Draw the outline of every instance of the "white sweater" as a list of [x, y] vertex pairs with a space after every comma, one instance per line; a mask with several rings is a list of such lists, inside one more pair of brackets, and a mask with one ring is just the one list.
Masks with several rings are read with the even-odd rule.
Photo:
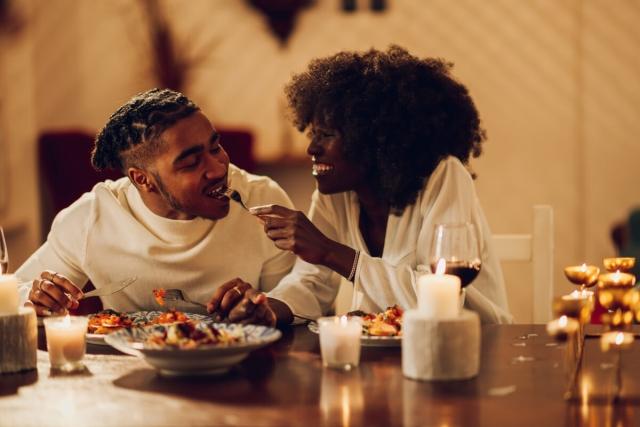
[[[173, 220], [158, 216], [147, 208], [134, 185], [126, 178], [100, 183], [56, 216], [47, 240], [16, 272], [21, 284], [21, 302], [26, 301], [31, 282], [47, 269], [61, 273], [82, 288], [89, 278], [96, 288], [137, 275], [137, 281], [122, 292], [101, 298], [105, 307], [125, 311], [159, 309], [151, 291], [156, 288], [180, 288], [196, 301], [206, 304], [218, 286], [238, 276], [261, 290], [270, 291], [291, 268], [295, 258], [291, 253], [280, 251], [265, 234], [259, 221], [232, 201], [228, 216], [216, 221], [200, 218], [189, 220]], [[250, 174], [230, 164], [229, 171], [229, 185], [238, 191], [248, 206], [276, 203], [292, 208], [292, 203], [284, 191], [271, 179]], [[179, 305], [175, 307], [187, 311], [202, 311], [191, 305]]]
[[[466, 306], [478, 313], [484, 323], [503, 323], [512, 321], [507, 302], [504, 281], [500, 266], [491, 248], [491, 233], [476, 194], [472, 178], [462, 163], [456, 157], [449, 157], [438, 165], [413, 205], [407, 206], [400, 216], [389, 215], [382, 257], [371, 257], [359, 229], [359, 205], [357, 197], [353, 191], [326, 196], [314, 191], [309, 216], [313, 223], [329, 238], [361, 251], [354, 281], [354, 294], [350, 310], [359, 309], [368, 312], [376, 312], [396, 304], [406, 309], [416, 307], [416, 271], [419, 266], [429, 266], [431, 237], [435, 224], [467, 221], [474, 224], [478, 230], [481, 249], [482, 268], [478, 276], [471, 285], [466, 288]], [[313, 265], [298, 259], [292, 270], [269, 295], [287, 303], [294, 313], [314, 318], [327, 313], [331, 308], [339, 288], [340, 276], [326, 267]]]

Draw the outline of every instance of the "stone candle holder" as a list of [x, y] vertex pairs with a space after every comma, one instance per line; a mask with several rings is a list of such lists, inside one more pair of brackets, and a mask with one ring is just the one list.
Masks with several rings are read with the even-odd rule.
[[37, 320], [35, 312], [31, 307], [20, 307], [17, 314], [6, 314], [0, 315], [0, 374], [18, 372], [28, 370], [36, 369], [37, 365]]
[[471, 378], [478, 375], [480, 364], [480, 356], [481, 334], [479, 316], [474, 312], [465, 309], [461, 311], [460, 316], [446, 319], [437, 319], [417, 310], [405, 311], [403, 323], [402, 356], [402, 368], [405, 376], [412, 379], [423, 380], [458, 380]]

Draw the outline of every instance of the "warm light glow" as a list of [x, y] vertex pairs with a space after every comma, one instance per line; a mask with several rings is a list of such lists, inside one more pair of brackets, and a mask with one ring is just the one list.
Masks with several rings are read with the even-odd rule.
[[615, 344], [617, 345], [621, 345], [624, 341], [624, 335], [622, 332], [618, 332], [615, 337]]
[[350, 426], [350, 404], [349, 391], [347, 385], [342, 385], [340, 388], [341, 399], [342, 419], [342, 426]]
[[342, 315], [344, 316], [341, 316], [339, 322], [341, 326], [346, 327], [348, 324], [348, 320], [349, 320], [347, 316], [346, 315]]
[[446, 269], [446, 261], [444, 258], [440, 258], [437, 263], [435, 274], [441, 275], [445, 273]]
[[583, 420], [588, 420], [589, 410], [589, 396], [591, 388], [591, 378], [585, 375], [582, 379], [581, 384], [581, 413]]
[[69, 328], [71, 324], [71, 319], [69, 314], [67, 313], [65, 317], [61, 320], [60, 325], [60, 326], [65, 328]]
[[585, 272], [587, 271], [587, 267], [586, 263], [583, 263], [580, 267], [580, 271]]
[[560, 327], [563, 328], [567, 326], [568, 322], [568, 318], [566, 315], [562, 315], [559, 319], [559, 321], [558, 322]]
[[619, 283], [621, 275], [620, 274], [620, 270], [616, 270], [616, 271], [613, 275], [613, 280], [615, 284]]

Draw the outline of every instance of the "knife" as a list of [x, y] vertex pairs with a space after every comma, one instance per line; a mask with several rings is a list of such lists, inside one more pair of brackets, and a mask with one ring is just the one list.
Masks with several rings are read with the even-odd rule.
[[98, 296], [105, 296], [113, 294], [119, 292], [133, 283], [137, 280], [137, 276], [134, 276], [123, 281], [115, 283], [112, 283], [89, 292], [85, 293], [82, 299]]

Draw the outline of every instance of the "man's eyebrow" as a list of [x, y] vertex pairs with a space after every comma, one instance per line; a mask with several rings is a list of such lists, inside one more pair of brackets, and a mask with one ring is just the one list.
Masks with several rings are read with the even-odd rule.
[[[183, 151], [174, 159], [173, 164], [175, 164], [179, 162], [187, 157], [191, 155], [198, 154], [204, 151], [204, 147], [200, 145], [196, 145], [186, 149]], [[214, 131], [211, 135], [209, 140], [209, 144], [214, 144], [220, 141], [220, 134]]]
[[197, 145], [186, 149], [179, 154], [174, 160], [173, 163], [174, 165], [182, 160], [188, 156], [200, 153], [204, 151], [204, 147], [201, 145]]

